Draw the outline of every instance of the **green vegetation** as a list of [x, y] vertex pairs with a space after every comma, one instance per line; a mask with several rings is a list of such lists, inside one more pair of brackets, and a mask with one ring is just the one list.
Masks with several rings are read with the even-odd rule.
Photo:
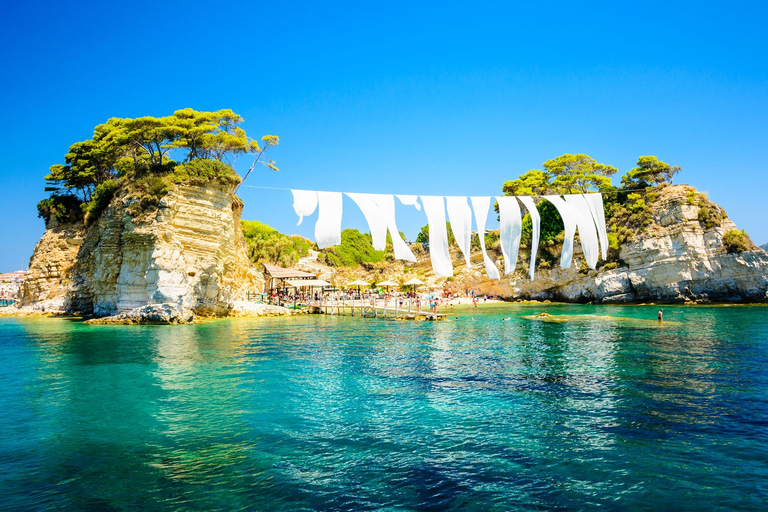
[[372, 242], [372, 236], [368, 233], [362, 233], [356, 229], [344, 229], [341, 234], [341, 244], [325, 249], [320, 253], [319, 258], [329, 265], [334, 267], [362, 265], [384, 261], [387, 251], [377, 251], [373, 249]]
[[653, 156], [641, 156], [638, 160], [636, 167], [627, 172], [622, 179], [622, 188], [631, 190], [632, 189], [645, 188], [663, 183], [672, 184], [673, 179], [676, 174], [682, 170], [679, 166], [671, 166]]
[[744, 230], [728, 230], [723, 237], [723, 244], [727, 253], [739, 253], [750, 250], [754, 250], [755, 246], [750, 238]]
[[103, 211], [109, 204], [120, 185], [118, 181], [113, 179], [110, 179], [103, 182], [96, 186], [91, 201], [83, 205], [83, 209], [85, 213], [87, 222], [91, 222], [91, 219], [98, 218]]
[[[531, 195], [536, 196], [594, 192], [602, 192], [607, 226], [610, 230], [609, 239], [608, 262], [598, 262], [599, 266], [609, 267], [606, 263], [617, 262], [621, 243], [632, 241], [636, 234], [644, 231], [652, 223], [651, 206], [658, 198], [658, 190], [671, 183], [675, 174], [681, 171], [680, 167], [669, 165], [652, 156], [641, 156], [635, 167], [621, 179], [622, 187], [614, 187], [609, 178], [618, 171], [611, 165], [597, 163], [595, 159], [583, 154], [567, 154], [544, 162], [541, 169], [530, 170], [515, 180], [505, 182], [501, 188], [505, 195]], [[540, 198], [536, 203], [541, 220], [540, 246], [537, 259], [542, 267], [547, 268], [556, 264], [555, 246], [563, 241], [563, 222], [555, 206], [551, 203]], [[532, 222], [529, 214], [525, 214], [522, 220], [521, 248], [529, 248], [532, 240]]]
[[75, 222], [82, 219], [81, 201], [75, 197], [70, 195], [52, 194], [50, 197], [37, 203], [38, 216], [42, 218], [47, 222], [52, 218], [61, 223], [66, 223]]
[[[542, 201], [536, 206], [541, 219], [540, 224], [540, 244], [546, 244], [557, 239], [564, 231], [562, 218], [554, 205], [547, 201]], [[521, 245], [525, 247], [530, 247], [532, 240], [532, 220], [530, 214], [526, 213], [522, 219]]]
[[268, 226], [257, 221], [249, 221], [241, 220], [241, 229], [248, 248], [248, 254], [250, 259], [254, 264], [265, 263], [275, 264], [287, 267], [294, 265], [300, 257], [307, 256], [309, 251], [315, 244], [297, 235], [287, 236]]
[[[131, 213], [137, 215], [158, 204], [160, 198], [176, 184], [183, 183], [201, 185], [215, 180], [231, 186], [241, 183], [241, 179], [224, 160], [249, 153], [256, 154], [255, 165], [269, 148], [278, 144], [278, 137], [270, 135], [262, 137], [262, 144], [248, 137], [239, 126], [243, 119], [229, 109], [215, 112], [200, 112], [187, 108], [165, 117], [144, 117], [133, 119], [113, 118], [95, 128], [92, 139], [71, 145], [64, 158], [65, 164], [52, 165], [46, 179], [46, 191], [52, 195], [38, 205], [39, 215], [47, 220], [52, 216], [77, 221], [85, 215], [88, 222], [95, 220], [115, 195], [124, 193], [129, 200]], [[272, 159], [261, 162], [273, 170], [277, 170]], [[178, 164], [171, 156], [179, 157], [183, 162]]]
[[611, 185], [610, 176], [616, 173], [617, 169], [612, 166], [598, 163], [592, 158], [583, 154], [574, 155], [570, 154], [565, 154], [559, 157], [543, 163], [544, 171], [554, 178], [552, 185], [558, 190], [567, 190], [571, 193], [585, 193], [591, 190], [603, 188]]

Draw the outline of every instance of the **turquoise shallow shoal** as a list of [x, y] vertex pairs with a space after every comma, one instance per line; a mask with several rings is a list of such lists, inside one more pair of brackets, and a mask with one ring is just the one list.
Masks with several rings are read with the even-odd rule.
[[66, 319], [0, 319], [0, 510], [619, 510], [768, 510], [768, 306], [665, 306], [665, 325], [604, 319], [557, 323], [524, 320], [521, 316], [540, 313], [656, 319], [657, 306], [510, 305], [457, 309], [445, 322], [401, 322], [317, 315], [288, 318], [225, 320], [202, 325], [140, 327], [88, 326]]

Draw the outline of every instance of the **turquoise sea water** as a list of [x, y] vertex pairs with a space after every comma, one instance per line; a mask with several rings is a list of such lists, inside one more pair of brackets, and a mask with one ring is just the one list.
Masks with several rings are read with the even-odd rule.
[[90, 326], [64, 319], [0, 319], [0, 508], [11, 510], [328, 510], [764, 510], [768, 508], [768, 307], [665, 307], [665, 325], [604, 319], [559, 323], [529, 321], [519, 317], [540, 312], [654, 319], [658, 308], [650, 306], [503, 305], [460, 310], [460, 319], [442, 322], [402, 322], [331, 316], [230, 320], [190, 326], [136, 327]]

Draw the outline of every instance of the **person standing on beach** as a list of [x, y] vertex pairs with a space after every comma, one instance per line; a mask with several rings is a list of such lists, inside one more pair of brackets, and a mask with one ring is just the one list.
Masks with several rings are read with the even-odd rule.
[[659, 312], [658, 313], [658, 321], [661, 322], [663, 321], [663, 308], [660, 308]]

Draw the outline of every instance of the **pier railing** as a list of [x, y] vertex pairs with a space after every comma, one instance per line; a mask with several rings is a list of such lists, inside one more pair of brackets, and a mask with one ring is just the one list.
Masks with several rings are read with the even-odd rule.
[[436, 318], [445, 316], [429, 310], [429, 302], [419, 298], [395, 297], [374, 297], [357, 294], [344, 294], [339, 296], [307, 297], [302, 298], [295, 296], [266, 296], [265, 303], [286, 307], [292, 309], [307, 309], [309, 313], [314, 313], [346, 316], [346, 315], [366, 317], [367, 316], [387, 318], [394, 318], [402, 316], [410, 317], [421, 316], [431, 318]]

